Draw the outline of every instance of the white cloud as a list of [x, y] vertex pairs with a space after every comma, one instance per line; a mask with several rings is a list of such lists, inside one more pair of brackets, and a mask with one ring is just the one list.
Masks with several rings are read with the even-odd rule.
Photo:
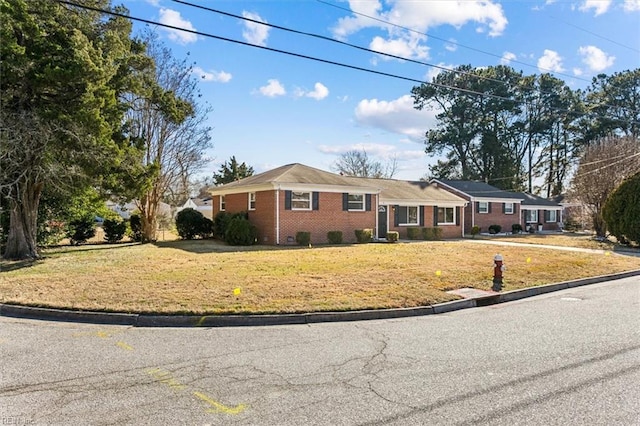
[[[182, 18], [179, 12], [169, 9], [161, 8], [159, 12], [159, 22], [163, 24], [188, 30], [195, 31], [195, 27], [191, 23], [191, 22]], [[188, 44], [197, 41], [197, 35], [192, 33], [173, 29], [164, 29], [168, 34], [169, 39], [181, 44]]]
[[264, 96], [271, 97], [282, 96], [286, 94], [286, 91], [284, 87], [277, 79], [269, 79], [267, 85], [259, 88], [259, 92]]
[[516, 54], [506, 51], [503, 53], [503, 55], [500, 60], [500, 64], [503, 65], [508, 65], [514, 60], [517, 58]]
[[[497, 36], [502, 34], [508, 22], [501, 5], [490, 0], [448, 1], [429, 2], [415, 1], [401, 1], [385, 2], [391, 7], [386, 11], [380, 1], [349, 0], [349, 8], [358, 14], [339, 19], [337, 23], [332, 29], [334, 36], [342, 39], [364, 28], [375, 27], [387, 30], [391, 33], [399, 31], [397, 27], [390, 27], [383, 22], [389, 22], [406, 28], [410, 28], [423, 33], [428, 29], [442, 25], [450, 25], [456, 27], [460, 27], [470, 22], [475, 22], [483, 26], [488, 27], [489, 35]], [[373, 20], [367, 17], [369, 16], [379, 19], [379, 21]]]
[[578, 52], [582, 57], [582, 62], [589, 67], [590, 70], [594, 72], [600, 72], [613, 65], [615, 61], [615, 57], [608, 55], [600, 49], [594, 46], [583, 46], [579, 48]]
[[609, 8], [611, 4], [612, 0], [585, 0], [579, 7], [580, 10], [586, 12], [590, 11], [592, 8], [595, 12], [595, 17], [605, 13]]
[[583, 71], [579, 68], [573, 68], [573, 73], [575, 76], [579, 76], [583, 75]]
[[208, 81], [227, 83], [232, 79], [232, 74], [222, 71], [214, 71], [208, 72], [199, 67], [194, 67], [192, 70], [192, 74], [199, 78], [203, 81], [210, 82]]
[[393, 101], [380, 101], [376, 99], [365, 99], [359, 102], [355, 110], [355, 116], [356, 120], [359, 124], [382, 129], [394, 133], [401, 134], [406, 136], [415, 142], [422, 142], [427, 129], [431, 128], [435, 123], [435, 119], [436, 111], [415, 109], [413, 105], [413, 99], [411, 95], [405, 95]]
[[306, 93], [306, 96], [317, 100], [321, 100], [327, 97], [329, 93], [329, 92], [328, 88], [318, 81], [314, 86], [314, 90], [310, 92]]
[[[389, 54], [404, 58], [413, 59], [424, 59], [428, 58], [428, 53], [429, 49], [425, 46], [420, 44], [420, 41], [424, 39], [423, 37], [401, 38], [390, 39], [386, 40], [382, 37], [376, 36], [371, 42], [369, 48], [375, 51]], [[382, 59], [388, 60], [393, 58], [386, 56], [381, 56]]]
[[[388, 1], [383, 4], [381, 1], [373, 1], [349, 0], [349, 6], [355, 13], [349, 17], [340, 18], [331, 30], [336, 38], [343, 40], [350, 35], [367, 28], [375, 28], [385, 31], [387, 35], [374, 37], [369, 45], [371, 49], [409, 58], [428, 58], [428, 48], [423, 44], [426, 38], [416, 33], [423, 33], [434, 27], [449, 25], [458, 28], [470, 23], [476, 23], [479, 31], [486, 32], [492, 37], [502, 35], [508, 22], [501, 5], [493, 0], [441, 1], [428, 2], [424, 1]], [[409, 31], [401, 28], [409, 28], [415, 31]], [[450, 43], [446, 48], [451, 49]]]
[[453, 52], [457, 51], [458, 46], [456, 40], [451, 38], [450, 38], [448, 43], [444, 44], [446, 45], [444, 46], [447, 51]]
[[[248, 42], [254, 44], [261, 46], [266, 46], [266, 41], [268, 37], [270, 28], [268, 26], [257, 23], [256, 22], [244, 21], [244, 25], [245, 27], [242, 34], [244, 39]], [[261, 18], [258, 14], [250, 12], [244, 11], [243, 10], [242, 15], [245, 18], [250, 19], [261, 22], [268, 22]]]
[[156, 7], [159, 6], [159, 0], [146, 0], [147, 3], [151, 5]]
[[628, 12], [640, 11], [640, 0], [625, 0], [624, 5], [624, 10]]
[[551, 50], [545, 49], [543, 56], [538, 59], [537, 64], [539, 70], [544, 73], [549, 72], [561, 72], [565, 70], [562, 66], [562, 57], [556, 52]]

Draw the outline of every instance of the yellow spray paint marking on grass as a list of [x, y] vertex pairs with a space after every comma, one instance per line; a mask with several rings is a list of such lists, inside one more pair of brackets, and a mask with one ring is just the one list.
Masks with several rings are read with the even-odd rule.
[[238, 287], [233, 290], [233, 294], [237, 296], [241, 294], [241, 288]]
[[245, 405], [241, 404], [234, 407], [228, 407], [214, 400], [205, 394], [198, 392], [193, 392], [193, 395], [212, 406], [212, 408], [206, 411], [212, 413], [223, 412], [221, 413], [236, 415], [245, 410]]
[[133, 349], [133, 347], [124, 342], [120, 341], [116, 343], [117, 346], [123, 349], [132, 351]]
[[531, 258], [529, 257], [526, 258], [526, 263], [531, 263]]
[[436, 276], [439, 277], [443, 274], [442, 273], [441, 270], [436, 270], [435, 273]]

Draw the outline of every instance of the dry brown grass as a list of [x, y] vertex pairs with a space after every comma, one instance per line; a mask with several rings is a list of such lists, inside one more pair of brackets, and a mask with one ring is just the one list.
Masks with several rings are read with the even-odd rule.
[[492, 283], [492, 258], [498, 251], [504, 256], [507, 267], [504, 290], [508, 290], [629, 270], [640, 269], [640, 258], [612, 253], [580, 253], [557, 251], [532, 246], [522, 247], [486, 245], [462, 241], [351, 245], [304, 248], [261, 247], [241, 248], [229, 247], [214, 241], [176, 241], [147, 245], [132, 244], [61, 247], [45, 251], [46, 259], [28, 265], [3, 261], [0, 276], [0, 302], [38, 306], [125, 312], [191, 313], [196, 314], [302, 312], [421, 306], [456, 299], [445, 291], [465, 287], [489, 289]]

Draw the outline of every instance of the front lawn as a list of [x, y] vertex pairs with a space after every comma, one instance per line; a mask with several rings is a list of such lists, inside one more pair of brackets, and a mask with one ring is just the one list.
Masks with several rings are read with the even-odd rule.
[[522, 247], [486, 245], [462, 241], [351, 245], [306, 248], [292, 247], [266, 247], [234, 248], [209, 240], [202, 241], [175, 241], [144, 245], [132, 244], [61, 247], [44, 251], [47, 259], [30, 264], [3, 261], [0, 265], [0, 302], [38, 306], [109, 311], [210, 314], [231, 313], [257, 313], [330, 311], [419, 306], [457, 299], [445, 291], [465, 287], [487, 290], [491, 288], [493, 257], [498, 251], [504, 256], [506, 266], [504, 290], [509, 290], [610, 273], [640, 269], [640, 258], [607, 252], [600, 254], [557, 251], [532, 246]]

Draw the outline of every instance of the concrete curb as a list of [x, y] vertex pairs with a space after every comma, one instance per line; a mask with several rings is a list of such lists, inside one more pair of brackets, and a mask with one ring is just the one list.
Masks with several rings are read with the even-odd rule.
[[410, 308], [333, 312], [322, 312], [298, 314], [266, 315], [169, 315], [135, 314], [68, 310], [32, 307], [19, 305], [0, 304], [0, 316], [40, 320], [117, 325], [125, 325], [137, 327], [214, 327], [259, 326], [305, 324], [401, 318], [445, 313], [463, 309], [486, 306], [513, 301], [570, 288], [636, 276], [640, 276], [640, 270], [625, 272], [569, 281], [467, 299], [458, 300], [434, 305]]

